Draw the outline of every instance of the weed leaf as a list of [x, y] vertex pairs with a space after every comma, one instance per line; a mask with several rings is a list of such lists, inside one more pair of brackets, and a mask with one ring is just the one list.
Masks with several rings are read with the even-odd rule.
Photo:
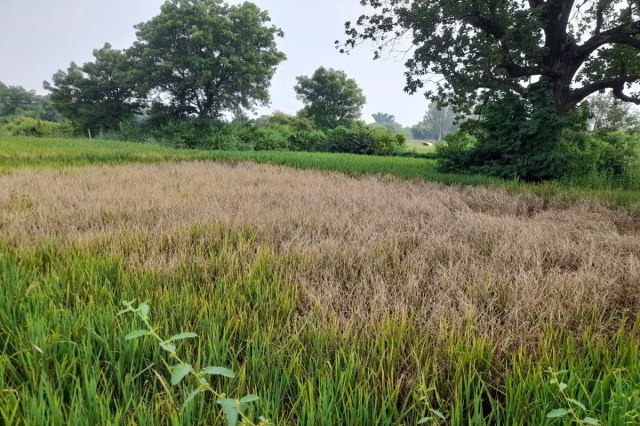
[[191, 338], [196, 338], [199, 336], [195, 333], [189, 332], [184, 332], [177, 335], [172, 336], [169, 340], [171, 342]]
[[231, 378], [235, 377], [235, 373], [232, 371], [226, 368], [222, 367], [214, 367], [210, 366], [203, 369], [203, 373], [210, 375], [220, 375], [226, 377]]
[[237, 400], [233, 399], [220, 399], [216, 402], [221, 406], [226, 419], [229, 426], [236, 426], [238, 419], [240, 411], [239, 410], [239, 404]]
[[199, 388], [197, 388], [188, 395], [183, 404], [183, 408], [187, 406], [201, 391], [201, 389]]
[[568, 398], [568, 401], [572, 403], [580, 408], [584, 411], [586, 411], [586, 406], [582, 403], [581, 402], [576, 400], [572, 398]]
[[559, 408], [551, 411], [545, 416], [548, 418], [559, 418], [564, 416], [568, 414], [568, 410], [564, 408]]
[[172, 344], [168, 343], [161, 342], [159, 345], [162, 349], [168, 352], [173, 353], [176, 351], [176, 346]]
[[240, 403], [246, 404], [247, 403], [255, 402], [255, 401], [259, 400], [259, 398], [258, 396], [253, 394], [249, 394], [240, 399]]
[[179, 364], [172, 368], [171, 383], [174, 386], [180, 383], [192, 370], [192, 366], [187, 364]]
[[150, 335], [150, 331], [146, 330], [134, 330], [127, 335], [125, 336], [125, 340], [130, 340], [137, 339], [137, 338]]
[[590, 417], [585, 417], [583, 420], [583, 422], [589, 425], [600, 425], [600, 421], [597, 419]]
[[442, 420], [446, 420], [446, 417], [441, 411], [434, 409], [429, 410], [436, 416]]

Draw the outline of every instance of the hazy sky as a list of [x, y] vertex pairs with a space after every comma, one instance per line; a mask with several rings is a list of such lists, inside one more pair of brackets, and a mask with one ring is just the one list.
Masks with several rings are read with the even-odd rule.
[[[129, 48], [135, 37], [133, 25], [149, 19], [158, 13], [162, 0], [0, 0], [0, 81], [10, 85], [19, 85], [43, 93], [42, 82], [49, 79], [56, 70], [66, 69], [70, 61], [82, 63], [92, 59], [92, 51], [108, 41], [117, 49]], [[364, 11], [358, 0], [254, 0], [260, 7], [269, 11], [274, 24], [284, 29], [285, 37], [279, 40], [279, 47], [289, 58], [279, 68], [272, 82], [270, 110], [279, 110], [290, 113], [296, 112], [301, 106], [293, 91], [296, 76], [310, 74], [321, 65], [346, 71], [363, 89], [368, 101], [362, 118], [371, 122], [371, 114], [380, 111], [394, 114], [402, 124], [411, 125], [419, 121], [427, 108], [427, 102], [421, 93], [411, 96], [404, 93], [404, 59], [391, 57], [376, 61], [372, 61], [372, 46], [361, 46], [349, 55], [342, 55], [335, 50], [333, 42], [337, 39], [343, 39], [343, 25], [346, 20], [353, 20]]]

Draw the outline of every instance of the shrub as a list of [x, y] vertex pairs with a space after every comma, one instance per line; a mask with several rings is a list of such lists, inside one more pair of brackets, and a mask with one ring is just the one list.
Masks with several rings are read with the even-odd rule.
[[319, 130], [309, 130], [307, 131], [297, 131], [290, 135], [289, 140], [289, 149], [295, 151], [328, 151], [328, 138], [326, 134]]
[[445, 135], [444, 142], [436, 145], [436, 155], [439, 161], [439, 167], [443, 172], [454, 173], [460, 173], [470, 170], [472, 166], [471, 159], [471, 154], [476, 145], [476, 139], [466, 132], [461, 129], [456, 132]]
[[328, 132], [328, 151], [336, 152], [371, 155], [391, 155], [400, 151], [401, 146], [406, 141], [403, 135], [394, 134], [385, 129], [379, 128], [372, 128], [364, 126], [356, 126], [349, 128], [340, 126]]
[[70, 137], [75, 135], [77, 131], [76, 127], [70, 122], [51, 122], [29, 117], [19, 117], [2, 120], [5, 122], [0, 124], [0, 132], [7, 133], [13, 136], [53, 137]]
[[570, 159], [564, 179], [576, 183], [589, 186], [609, 186], [638, 187], [640, 183], [640, 160], [639, 156], [640, 144], [640, 135], [634, 132], [618, 130], [620, 131], [591, 133], [584, 131], [575, 131], [565, 132], [561, 145], [563, 150], [567, 153]]
[[570, 158], [564, 150], [560, 149], [560, 139], [565, 129], [586, 129], [587, 115], [583, 109], [577, 109], [563, 117], [558, 115], [547, 92], [542, 91], [528, 100], [515, 95], [508, 94], [487, 103], [481, 113], [481, 119], [469, 130], [477, 142], [471, 147], [462, 135], [454, 136], [452, 149], [440, 149], [442, 170], [487, 174], [503, 178], [516, 178], [528, 181], [538, 181], [556, 179], [565, 175]]
[[293, 132], [292, 128], [286, 125], [278, 124], [271, 124], [264, 127], [255, 127], [251, 133], [250, 133], [253, 140], [255, 151], [268, 151], [287, 150], [289, 147], [289, 139]]
[[290, 115], [276, 110], [272, 115], [263, 117], [258, 120], [258, 124], [267, 125], [285, 125], [296, 131], [310, 131], [316, 128], [312, 120], [308, 117], [301, 115]]

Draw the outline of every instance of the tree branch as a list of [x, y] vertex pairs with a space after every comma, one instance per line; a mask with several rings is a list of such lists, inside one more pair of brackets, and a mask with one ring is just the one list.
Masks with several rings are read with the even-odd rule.
[[[631, 83], [640, 80], [640, 75], [627, 75], [594, 82], [581, 88], [573, 90], [571, 94], [571, 102], [574, 106], [591, 94], [598, 91], [610, 88], [614, 90], [614, 94], [616, 94], [616, 90], [621, 96], [631, 99], [636, 99], [623, 94], [622, 92], [625, 83]], [[620, 97], [619, 97], [620, 100], [626, 100]]]
[[583, 62], [596, 50], [606, 44], [621, 44], [631, 46], [640, 49], [640, 20], [628, 24], [624, 24], [603, 32], [598, 32], [581, 46], [578, 46], [578, 53], [577, 57]]
[[627, 95], [623, 92], [624, 88], [624, 84], [619, 84], [619, 85], [613, 88], [613, 93], [615, 97], [625, 102], [629, 102], [634, 103], [640, 105], [640, 97], [636, 97]]

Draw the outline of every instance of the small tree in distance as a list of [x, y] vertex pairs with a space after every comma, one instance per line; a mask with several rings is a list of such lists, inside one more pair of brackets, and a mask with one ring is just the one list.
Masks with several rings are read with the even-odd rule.
[[306, 106], [300, 113], [311, 118], [320, 129], [331, 129], [343, 125], [349, 125], [359, 118], [366, 99], [361, 89], [354, 80], [347, 77], [345, 72], [321, 67], [315, 71], [311, 77], [301, 76], [297, 78], [298, 83], [294, 89], [298, 97]]

